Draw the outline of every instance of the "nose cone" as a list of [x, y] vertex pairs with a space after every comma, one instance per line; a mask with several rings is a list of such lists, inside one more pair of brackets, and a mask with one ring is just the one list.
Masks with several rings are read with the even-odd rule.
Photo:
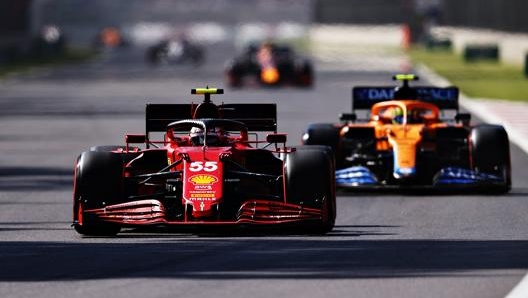
[[415, 176], [416, 172], [416, 169], [414, 168], [395, 168], [393, 175], [396, 179], [406, 179]]
[[273, 67], [269, 67], [271, 68], [266, 68], [261, 71], [261, 81], [267, 84], [273, 84], [278, 82], [280, 77], [279, 73], [277, 69]]

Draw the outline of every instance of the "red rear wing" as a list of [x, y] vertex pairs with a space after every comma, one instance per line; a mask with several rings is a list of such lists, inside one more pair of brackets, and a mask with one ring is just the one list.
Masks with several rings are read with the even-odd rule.
[[[277, 115], [276, 104], [223, 104], [218, 106], [221, 119], [226, 119], [235, 120], [243, 123], [248, 127], [248, 131], [277, 132]], [[146, 131], [147, 137], [150, 132], [163, 132], [167, 130], [167, 125], [173, 122], [186, 119], [192, 119], [192, 113], [196, 105], [192, 104], [146, 104]]]

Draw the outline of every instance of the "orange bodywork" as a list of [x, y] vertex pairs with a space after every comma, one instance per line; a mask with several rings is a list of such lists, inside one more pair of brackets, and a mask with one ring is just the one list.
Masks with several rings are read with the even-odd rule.
[[[436, 105], [418, 100], [394, 100], [377, 103], [371, 107], [371, 116], [369, 122], [360, 124], [353, 124], [352, 127], [374, 127], [377, 151], [393, 151], [394, 157], [395, 169], [400, 169], [404, 174], [406, 171], [413, 172], [416, 167], [416, 157], [418, 148], [422, 148], [428, 146], [435, 146], [432, 144], [424, 144], [422, 141], [425, 133], [434, 133], [435, 129], [439, 127], [445, 127], [448, 125], [440, 120], [440, 110]], [[342, 136], [351, 128], [346, 126], [341, 132]], [[398, 109], [402, 112], [400, 116], [396, 116], [394, 111]]]

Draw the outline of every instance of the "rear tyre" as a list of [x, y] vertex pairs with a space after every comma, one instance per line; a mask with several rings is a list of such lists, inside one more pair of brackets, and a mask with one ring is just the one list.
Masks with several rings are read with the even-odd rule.
[[197, 65], [201, 65], [204, 63], [205, 57], [204, 51], [201, 47], [195, 46], [190, 49], [191, 52], [190, 57], [194, 65], [199, 66]]
[[309, 125], [306, 129], [302, 137], [302, 141], [304, 145], [318, 145], [327, 146], [331, 148], [334, 154], [337, 168], [341, 168], [343, 164], [343, 153], [341, 149], [340, 136], [339, 136], [341, 127], [337, 127], [332, 124], [328, 123], [315, 123]]
[[322, 212], [322, 216], [320, 221], [314, 225], [308, 226], [304, 232], [309, 233], [324, 234], [332, 230], [335, 224], [336, 212], [335, 179], [335, 170], [333, 153], [329, 147], [325, 146], [301, 146], [296, 148], [296, 151], [288, 154], [285, 160], [285, 181], [287, 201], [293, 203], [312, 208], [320, 208]]
[[93, 151], [84, 152], [79, 156], [75, 170], [74, 203], [74, 228], [79, 234], [93, 236], [114, 236], [121, 230], [120, 226], [114, 223], [101, 222], [85, 214], [85, 210], [90, 209], [101, 208], [107, 205], [119, 202], [123, 194], [123, 164], [120, 155], [109, 152]]
[[225, 69], [225, 73], [227, 84], [229, 87], [234, 88], [238, 88], [242, 87], [242, 78], [244, 74], [243, 67], [241, 63], [237, 61], [230, 61], [226, 67]]
[[309, 88], [313, 87], [314, 83], [314, 74], [313, 67], [311, 63], [307, 61], [303, 61], [302, 65], [298, 66], [296, 70], [296, 74], [297, 84], [302, 87]]
[[501, 125], [480, 125], [472, 128], [470, 135], [471, 155], [472, 167], [476, 172], [481, 173], [491, 174], [503, 177], [504, 183], [493, 188], [494, 193], [507, 193], [511, 188], [511, 167], [510, 156], [509, 139], [506, 131]]

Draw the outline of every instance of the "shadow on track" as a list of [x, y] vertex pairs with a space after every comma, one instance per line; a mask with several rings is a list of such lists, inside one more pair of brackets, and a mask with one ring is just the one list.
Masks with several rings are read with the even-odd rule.
[[[50, 242], [0, 242], [0, 255], [3, 268], [0, 272], [0, 281], [42, 281], [99, 279], [133, 277], [140, 278], [154, 278], [255, 279], [267, 278], [288, 279], [334, 278], [369, 278], [470, 275], [485, 274], [481, 272], [467, 272], [477, 270], [528, 269], [528, 241], [513, 240], [509, 241], [412, 240], [365, 240], [306, 238], [214, 238], [210, 239], [177, 237], [170, 238], [144, 238], [144, 243], [96, 243], [89, 239], [80, 239], [78, 243]], [[19, 264], [32, 264], [28, 268]]]
[[48, 191], [60, 189], [72, 189], [73, 185], [73, 166], [69, 169], [54, 167], [0, 167], [0, 189], [5, 192], [14, 191], [21, 191], [25, 192], [30, 191]]

